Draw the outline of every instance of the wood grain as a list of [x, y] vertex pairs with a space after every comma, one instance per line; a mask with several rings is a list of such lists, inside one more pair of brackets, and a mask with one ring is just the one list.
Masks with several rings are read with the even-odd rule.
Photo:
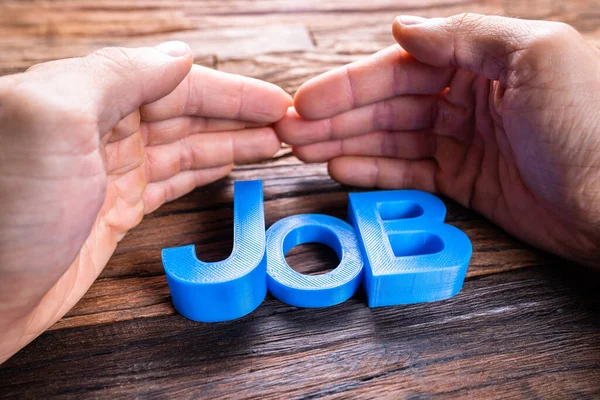
[[[310, 74], [305, 74], [291, 85], [283, 79], [273, 81], [291, 89], [308, 77], [378, 50], [392, 43], [390, 24], [395, 15], [407, 13], [429, 16], [445, 16], [467, 11], [492, 14], [504, 14], [523, 18], [560, 20], [570, 23], [580, 30], [590, 41], [600, 45], [600, 17], [596, 0], [537, 0], [535, 6], [516, 0], [426, 0], [395, 1], [387, 0], [363, 2], [355, 0], [333, 1], [219, 1], [178, 1], [176, 5], [167, 0], [148, 0], [132, 2], [114, 0], [81, 2], [72, 0], [38, 1], [3, 0], [0, 4], [0, 75], [23, 71], [33, 64], [60, 58], [82, 56], [105, 46], [144, 46], [175, 39], [188, 41], [195, 55], [205, 65], [215, 66], [205, 61], [214, 57], [231, 58], [247, 60], [240, 66], [232, 62], [222, 69], [245, 74], [248, 65], [263, 60], [260, 56], [285, 50], [281, 45], [288, 41], [288, 51], [308, 53], [307, 61], [317, 64]], [[276, 63], [283, 74], [290, 67], [295, 68], [293, 53], [291, 62], [286, 62], [286, 55]], [[311, 42], [307, 41], [307, 30], [317, 45], [313, 50]], [[247, 55], [258, 56], [257, 61]], [[352, 59], [342, 55], [356, 55]], [[242, 37], [245, 29], [248, 37]], [[298, 74], [294, 69], [289, 74]], [[257, 25], [257, 14], [261, 21]]]
[[[102, 274], [101, 278], [79, 304], [51, 329], [88, 325], [160, 315], [169, 315], [175, 312], [170, 304], [167, 285], [160, 257], [160, 249], [182, 245], [195, 244], [199, 258], [206, 261], [216, 261], [228, 257], [232, 248], [233, 233], [232, 180], [263, 179], [267, 227], [287, 216], [305, 213], [321, 213], [346, 219], [348, 189], [331, 181], [322, 165], [301, 165], [297, 159], [288, 156], [267, 164], [237, 169], [230, 178], [196, 191], [178, 202], [167, 205], [144, 221], [121, 242], [115, 255]], [[465, 232], [473, 242], [474, 251], [467, 277], [474, 277], [547, 263], [550, 257], [521, 244], [487, 222], [452, 202], [447, 201], [448, 221]], [[331, 258], [318, 257], [326, 254], [301, 252], [293, 258], [297, 264], [308, 264], [299, 269], [303, 272], [317, 272], [336, 262]]]
[[598, 279], [574, 279], [572, 273], [562, 268], [548, 266], [486, 276], [468, 280], [463, 291], [453, 299], [430, 304], [368, 309], [361, 294], [340, 306], [315, 310], [295, 309], [269, 297], [253, 314], [239, 320], [216, 324], [194, 323], [176, 315], [147, 318], [80, 328], [50, 331], [0, 368], [0, 398], [60, 396], [66, 398], [96, 397], [259, 398], [397, 398], [399, 392], [410, 398], [467, 396], [477, 398], [592, 398], [600, 395], [600, 322], [598, 308]]
[[[367, 308], [363, 293], [340, 306], [319, 310], [303, 310], [285, 305], [270, 297], [254, 312], [241, 320], [220, 324], [198, 324], [180, 317], [172, 306], [160, 258], [161, 248], [195, 243], [199, 258], [213, 262], [227, 257], [232, 249], [233, 180], [263, 179], [267, 227], [283, 217], [300, 213], [324, 213], [345, 219], [348, 193], [357, 189], [342, 186], [329, 179], [325, 165], [302, 165], [286, 147], [269, 163], [237, 167], [230, 177], [196, 191], [150, 215], [122, 241], [106, 269], [81, 302], [47, 332], [0, 368], [0, 398], [103, 398], [156, 397], [199, 398], [419, 398], [440, 397], [503, 398], [596, 398], [600, 396], [600, 318], [597, 276], [590, 276], [573, 265], [553, 258], [515, 240], [479, 216], [446, 199], [448, 222], [464, 230], [473, 242], [474, 252], [463, 292], [451, 300], [430, 304], [374, 309]], [[60, 58], [81, 56], [104, 46], [139, 46], [177, 39], [190, 43], [197, 63], [273, 82], [292, 94], [306, 80], [330, 69], [361, 58], [391, 44], [390, 22], [397, 15], [447, 16], [465, 11], [565, 21], [577, 27], [587, 39], [600, 46], [600, 5], [597, 0], [337, 0], [257, 0], [253, 1], [191, 0], [174, 1], [159, 0], [0, 0], [0, 75], [23, 71], [33, 64]], [[319, 273], [335, 267], [338, 259], [330, 250], [301, 245], [287, 259], [303, 273]]]

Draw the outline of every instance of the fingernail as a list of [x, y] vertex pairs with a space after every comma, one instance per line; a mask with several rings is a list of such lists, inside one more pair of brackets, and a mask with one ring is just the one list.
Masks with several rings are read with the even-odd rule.
[[427, 21], [427, 19], [422, 17], [406, 15], [396, 17], [396, 21], [400, 24], [406, 26], [417, 25]]
[[182, 57], [188, 55], [190, 52], [190, 48], [186, 43], [179, 41], [172, 41], [166, 42], [155, 46], [155, 49], [163, 53], [172, 57]]

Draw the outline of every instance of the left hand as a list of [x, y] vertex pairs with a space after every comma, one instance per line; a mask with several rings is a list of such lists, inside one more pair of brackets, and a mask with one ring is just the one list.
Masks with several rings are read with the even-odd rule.
[[280, 142], [269, 125], [283, 117], [292, 100], [283, 90], [271, 84], [192, 65], [191, 51], [184, 43], [172, 42], [154, 48], [132, 49], [104, 49], [85, 58], [58, 61], [36, 66], [22, 74], [0, 78], [0, 273], [0, 363], [31, 341], [70, 310], [85, 293], [106, 265], [120, 240], [149, 213], [165, 203], [227, 175], [235, 163], [247, 163], [269, 158], [280, 148]]

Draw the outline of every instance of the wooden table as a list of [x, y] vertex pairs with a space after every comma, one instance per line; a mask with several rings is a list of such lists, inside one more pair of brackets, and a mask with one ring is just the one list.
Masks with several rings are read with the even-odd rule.
[[[149, 216], [122, 241], [107, 268], [82, 301], [63, 319], [0, 368], [0, 398], [97, 397], [241, 398], [386, 397], [394, 398], [457, 397], [591, 398], [600, 396], [600, 322], [598, 277], [566, 262], [544, 255], [513, 239], [473, 213], [448, 200], [449, 222], [468, 233], [475, 251], [462, 292], [452, 299], [431, 304], [368, 309], [363, 293], [338, 306], [324, 309], [296, 309], [270, 297], [254, 312], [240, 320], [216, 324], [194, 323], [180, 316], [173, 310], [160, 258], [161, 248], [196, 243], [199, 257], [212, 262], [227, 257], [232, 245], [232, 184], [234, 180], [263, 179], [267, 226], [284, 217], [299, 213], [325, 213], [345, 219], [349, 189], [330, 180], [323, 165], [303, 165], [284, 148], [273, 161], [237, 168], [230, 178], [198, 190]], [[569, 22], [600, 46], [600, 3], [596, 0], [480, 0], [258, 0], [254, 1], [192, 0], [104, 0], [0, 1], [0, 74], [14, 73], [42, 61], [85, 54], [102, 46], [154, 44], [169, 39], [183, 39], [192, 46], [197, 63], [274, 82], [293, 94], [299, 84], [317, 74], [367, 55], [393, 43], [389, 27], [394, 16], [403, 13], [427, 16], [442, 16], [471, 11]], [[335, 267], [337, 260], [330, 250], [302, 245], [287, 259], [300, 271], [314, 272]]]

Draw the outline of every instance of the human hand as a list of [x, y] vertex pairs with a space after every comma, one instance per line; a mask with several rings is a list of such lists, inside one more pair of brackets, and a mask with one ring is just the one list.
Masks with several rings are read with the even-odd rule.
[[184, 43], [172, 42], [154, 48], [132, 49], [105, 49], [85, 58], [58, 61], [36, 66], [23, 74], [0, 78], [0, 298], [0, 364], [63, 316], [84, 294], [108, 262], [119, 240], [142, 220], [143, 215], [199, 186], [226, 176], [234, 163], [247, 163], [269, 158], [280, 148], [280, 143], [270, 124], [283, 117], [292, 100], [282, 89], [270, 84], [193, 65], [191, 52]]
[[301, 86], [285, 119], [275, 126], [281, 140], [295, 146], [295, 155], [307, 162], [327, 162], [331, 176], [342, 183], [358, 186], [397, 189], [411, 188], [441, 193], [480, 213], [515, 236], [533, 245], [588, 265], [600, 265], [600, 51], [588, 44], [577, 31], [566, 24], [467, 14], [446, 18], [399, 17], [393, 24], [393, 33], [400, 46], [392, 46], [366, 59], [326, 73]]

